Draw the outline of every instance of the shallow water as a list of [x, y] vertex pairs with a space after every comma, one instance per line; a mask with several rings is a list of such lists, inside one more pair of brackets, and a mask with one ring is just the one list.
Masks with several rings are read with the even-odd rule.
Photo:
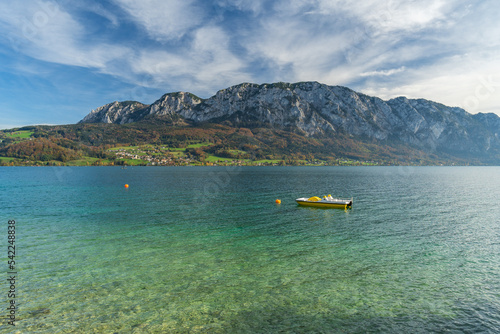
[[[39, 333], [194, 333], [344, 332], [349, 333], [453, 332], [470, 333], [499, 331], [500, 325], [500, 167], [220, 167], [208, 168], [180, 167], [165, 168], [143, 167], [64, 167], [44, 168], [0, 167], [0, 218], [5, 222], [0, 242], [4, 276], [7, 276], [7, 220], [16, 219], [17, 319], [15, 328], [2, 322], [0, 332]], [[297, 207], [294, 198], [326, 194], [354, 198], [353, 208], [347, 211]], [[6, 285], [2, 309], [8, 306]], [[283, 201], [281, 205], [274, 204], [277, 197]]]

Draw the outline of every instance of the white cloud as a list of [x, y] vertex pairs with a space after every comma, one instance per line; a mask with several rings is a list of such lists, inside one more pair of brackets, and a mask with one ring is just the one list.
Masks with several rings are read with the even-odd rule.
[[[287, 3], [282, 2], [276, 3], [277, 12], [263, 18], [261, 27], [253, 32], [254, 37], [248, 49], [260, 53], [280, 66], [286, 68], [288, 64], [298, 72], [308, 72], [315, 69], [324, 73], [325, 66], [336, 67], [341, 66], [347, 70], [362, 69], [364, 73], [378, 67], [393, 67], [382, 62], [390, 60], [384, 55], [392, 50], [410, 34], [414, 34], [424, 28], [429, 29], [431, 25], [436, 25], [443, 20], [443, 3], [434, 1], [427, 1], [423, 3], [396, 1], [365, 1], [354, 5], [346, 1], [333, 1], [319, 0], [315, 1], [295, 0]], [[402, 47], [400, 59], [409, 56]], [[421, 52], [416, 51], [413, 58], [419, 57]], [[353, 78], [359, 75], [359, 71], [349, 76]], [[425, 50], [427, 42], [422, 46]], [[391, 57], [390, 61], [398, 60]]]
[[75, 7], [79, 7], [82, 10], [86, 11], [91, 12], [102, 17], [106, 19], [114, 26], [118, 26], [119, 24], [119, 20], [116, 14], [113, 12], [105, 8], [102, 4], [98, 3], [86, 2], [79, 2], [74, 4]]
[[431, 25], [436, 25], [445, 19], [448, 7], [446, 2], [442, 0], [426, 0], [418, 1], [396, 0], [387, 1], [375, 0], [367, 0], [358, 2], [354, 5], [349, 1], [344, 0], [342, 1], [317, 0], [317, 5], [315, 13], [323, 15], [332, 15], [336, 16], [340, 14], [362, 23], [371, 29], [375, 29], [374, 33], [387, 33], [399, 30], [408, 30], [415, 31], [415, 29], [427, 28]]
[[398, 96], [405, 96], [409, 98], [425, 98], [451, 106], [458, 106], [472, 113], [483, 112], [495, 112], [500, 114], [500, 102], [498, 98], [500, 94], [500, 65], [495, 60], [497, 56], [493, 53], [488, 55], [482, 54], [473, 54], [444, 58], [432, 65], [417, 69], [408, 70], [402, 75], [395, 74], [395, 79], [385, 82], [375, 81], [366, 83], [364, 88], [360, 89], [364, 93], [388, 99]]
[[364, 72], [359, 75], [363, 77], [376, 76], [389, 76], [405, 71], [405, 67], [403, 66], [397, 69], [383, 70], [378, 71]]
[[175, 86], [174, 90], [188, 90], [204, 96], [211, 96], [216, 89], [225, 87], [226, 85], [237, 84], [249, 79], [251, 75], [245, 72], [244, 63], [230, 51], [230, 41], [222, 29], [216, 26], [206, 26], [195, 31], [189, 48], [185, 49], [178, 53], [163, 50], [157, 51], [141, 51], [138, 57], [133, 59], [131, 67], [139, 80], [137, 84], [151, 87], [166, 86]]
[[132, 17], [135, 22], [144, 27], [151, 37], [160, 41], [166, 41], [182, 37], [196, 27], [203, 23], [204, 16], [200, 7], [196, 5], [195, 0], [143, 0], [139, 1], [133, 0], [115, 0], [115, 2], [125, 10]]
[[311, 25], [310, 18], [306, 14], [299, 17], [291, 17], [289, 11], [291, 7], [287, 7], [286, 12], [275, 15], [261, 17], [258, 27], [252, 27], [251, 31], [246, 33], [244, 39], [239, 42], [247, 49], [249, 56], [269, 66], [269, 73], [273, 73], [276, 81], [320, 80], [322, 76], [333, 68], [338, 67], [345, 61], [344, 53], [350, 37], [348, 31], [339, 31], [334, 34], [328, 30], [328, 24], [321, 23]]
[[17, 2], [6, 4], [0, 4], [1, 20], [4, 24], [7, 35], [13, 48], [33, 58], [49, 62], [68, 65], [102, 69], [106, 67], [106, 63], [128, 53], [128, 48], [120, 46], [114, 46], [100, 42], [94, 44], [85, 39], [85, 28], [77, 21], [56, 2], [24, 1], [23, 3]]
[[265, 0], [255, 0], [251, 1], [245, 0], [219, 0], [216, 2], [219, 7], [235, 9], [242, 11], [247, 11], [251, 12], [256, 15], [261, 13], [264, 9], [264, 4]]

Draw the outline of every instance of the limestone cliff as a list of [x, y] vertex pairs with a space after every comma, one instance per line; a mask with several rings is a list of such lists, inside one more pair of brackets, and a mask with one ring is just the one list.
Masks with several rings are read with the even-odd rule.
[[138, 102], [115, 102], [94, 110], [81, 121], [81, 123], [111, 123], [122, 124], [141, 120], [146, 117], [179, 116], [194, 123], [205, 122], [229, 122], [235, 126], [266, 126], [294, 131], [307, 136], [334, 136], [338, 131], [364, 140], [372, 140], [383, 142], [396, 140], [421, 149], [478, 154], [487, 154], [491, 148], [500, 150], [500, 118], [494, 114], [481, 114], [473, 115], [460, 108], [445, 106], [439, 103], [422, 99], [395, 98], [388, 101], [358, 93], [348, 88], [339, 86], [330, 86], [316, 82], [301, 82], [292, 84], [286, 83], [262, 84], [244, 83], [221, 90], [208, 99], [202, 99], [190, 93], [180, 92], [166, 94], [149, 106]]

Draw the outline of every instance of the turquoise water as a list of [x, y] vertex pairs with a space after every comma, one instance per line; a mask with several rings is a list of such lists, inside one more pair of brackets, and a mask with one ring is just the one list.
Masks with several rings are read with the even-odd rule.
[[[123, 169], [116, 167], [6, 167], [0, 169], [1, 267], [7, 279], [7, 221], [16, 219], [17, 319], [15, 329], [2, 321], [0, 333], [355, 333], [500, 332], [500, 167], [215, 167], [211, 168], [177, 167], [168, 168], [138, 167]], [[353, 208], [347, 211], [297, 207], [294, 198], [326, 194], [355, 198]], [[8, 285], [5, 278], [1, 300], [2, 318], [6, 315]]]

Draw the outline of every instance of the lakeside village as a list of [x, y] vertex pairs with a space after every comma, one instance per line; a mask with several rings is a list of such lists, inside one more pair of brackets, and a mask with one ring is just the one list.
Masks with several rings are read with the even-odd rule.
[[108, 152], [115, 155], [113, 161], [95, 161], [93, 165], [128, 165], [132, 166], [136, 165], [145, 166], [185, 166], [189, 165], [198, 166], [257, 166], [314, 165], [318, 166], [325, 165], [378, 165], [378, 163], [373, 161], [357, 161], [346, 159], [339, 159], [328, 161], [313, 158], [312, 156], [308, 158], [304, 157], [294, 158], [283, 156], [279, 159], [269, 156], [264, 159], [253, 159], [249, 157], [247, 152], [239, 150], [227, 150], [223, 156], [217, 156], [206, 153], [199, 148], [208, 144], [194, 144], [184, 148], [174, 148], [162, 146], [156, 147], [150, 145], [146, 145], [137, 147], [122, 147], [109, 149]]
[[358, 161], [345, 158], [325, 160], [317, 159], [311, 155], [307, 156], [299, 155], [291, 157], [285, 156], [268, 156], [257, 159], [244, 150], [229, 149], [218, 156], [205, 152], [200, 148], [211, 145], [207, 143], [198, 143], [182, 148], [148, 145], [115, 147], [106, 149], [103, 154], [97, 157], [85, 156], [63, 161], [57, 160], [35, 160], [4, 157], [0, 157], [0, 165], [5, 166], [347, 166], [376, 165], [387, 165], [387, 163], [381, 163], [374, 161]]
[[120, 148], [114, 151], [116, 157], [115, 164], [121, 164], [155, 166], [173, 166], [192, 165], [215, 166], [226, 166], [230, 165], [245, 166], [249, 165], [256, 166], [313, 165], [376, 165], [378, 163], [365, 161], [361, 162], [344, 159], [340, 159], [333, 161], [325, 161], [317, 159], [295, 159], [284, 157], [280, 160], [269, 157], [269, 159], [253, 160], [248, 158], [244, 158], [245, 152], [234, 150], [227, 155], [235, 154], [235, 157], [219, 157], [211, 155], [207, 155], [188, 148], [183, 152], [177, 150], [157, 155], [167, 148], [163, 147], [159, 150], [148, 151], [134, 150], [131, 151], [124, 148]]

